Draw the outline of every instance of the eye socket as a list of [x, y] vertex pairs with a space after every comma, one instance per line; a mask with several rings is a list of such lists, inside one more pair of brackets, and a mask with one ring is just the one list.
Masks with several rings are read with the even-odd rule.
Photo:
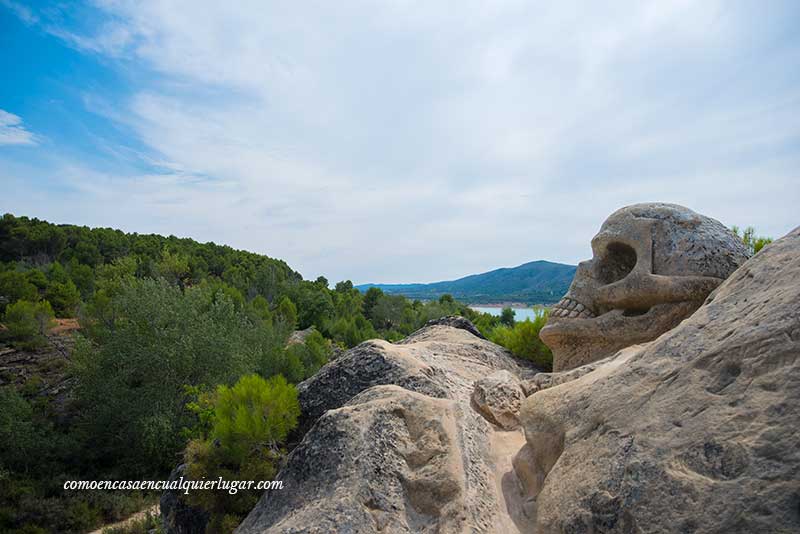
[[598, 278], [605, 284], [609, 284], [623, 279], [632, 271], [637, 262], [637, 258], [635, 250], [631, 247], [623, 243], [613, 242], [608, 244], [605, 254], [600, 258], [598, 269]]

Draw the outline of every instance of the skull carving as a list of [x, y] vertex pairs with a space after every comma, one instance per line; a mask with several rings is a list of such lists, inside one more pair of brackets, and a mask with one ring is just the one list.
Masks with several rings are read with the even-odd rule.
[[719, 222], [677, 205], [658, 203], [646, 203], [625, 207], [613, 213], [603, 224], [599, 232], [592, 240], [593, 259], [580, 263], [568, 292], [552, 309], [549, 321], [540, 334], [542, 340], [553, 350], [555, 371], [567, 370], [602, 358], [630, 345], [652, 340], [675, 326], [695, 311], [716, 287], [747, 259], [748, 254], [740, 239]]

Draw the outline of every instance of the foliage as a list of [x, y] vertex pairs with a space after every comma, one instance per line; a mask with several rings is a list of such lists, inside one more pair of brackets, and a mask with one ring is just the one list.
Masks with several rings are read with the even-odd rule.
[[11, 340], [19, 348], [36, 348], [45, 344], [47, 331], [54, 325], [54, 312], [48, 301], [31, 302], [26, 300], [18, 300], [7, 307], [3, 319], [5, 325], [7, 329], [4, 336]]
[[507, 327], [513, 327], [515, 323], [515, 313], [513, 309], [509, 307], [505, 307], [501, 309], [500, 322]]
[[543, 369], [550, 370], [552, 366], [552, 353], [539, 337], [539, 332], [546, 322], [549, 314], [542, 310], [533, 321], [529, 319], [516, 322], [513, 327], [501, 326], [494, 329], [490, 336], [490, 340], [509, 349], [515, 356], [530, 360]]
[[25, 273], [17, 271], [5, 271], [0, 273], [0, 313], [4, 312], [7, 306], [19, 300], [35, 301], [38, 300], [39, 294], [38, 288], [33, 284], [29, 280]]
[[731, 229], [734, 234], [741, 239], [751, 256], [757, 253], [765, 246], [773, 241], [772, 237], [756, 236], [754, 227], [750, 226], [746, 227], [742, 232], [737, 226], [733, 226]]
[[308, 335], [303, 343], [298, 343], [290, 344], [286, 349], [286, 359], [292, 362], [287, 371], [283, 373], [287, 378], [293, 382], [298, 382], [313, 375], [327, 362], [331, 350], [329, 341], [324, 338], [318, 331], [314, 330]]
[[[233, 387], [221, 386], [217, 388], [212, 404], [212, 424], [207, 436], [195, 439], [188, 445], [186, 453], [187, 473], [191, 479], [260, 480], [271, 480], [277, 471], [277, 463], [282, 454], [281, 445], [290, 431], [296, 426], [300, 411], [296, 390], [280, 375], [267, 380], [257, 375], [243, 376]], [[252, 508], [261, 494], [254, 489], [242, 490], [234, 494], [216, 489], [192, 491], [188, 497], [190, 503], [208, 511], [211, 515], [207, 532], [230, 532]]]
[[[57, 485], [65, 479], [129, 479], [165, 477], [184, 448], [194, 477], [208, 473], [228, 479], [267, 479], [274, 475], [286, 429], [293, 425], [292, 385], [315, 373], [327, 360], [333, 344], [350, 347], [377, 336], [396, 341], [423, 326], [427, 321], [448, 315], [465, 315], [488, 337], [500, 327], [500, 318], [477, 313], [449, 295], [414, 301], [373, 288], [362, 294], [349, 280], [337, 283], [332, 290], [324, 276], [308, 282], [281, 261], [211, 243], [152, 235], [127, 234], [117, 230], [50, 224], [40, 220], [6, 215], [0, 219], [0, 307], [9, 323], [9, 335], [40, 337], [49, 317], [78, 315], [81, 326], [69, 371], [76, 383], [70, 416], [63, 425], [33, 387], [0, 398], [0, 532], [61, 532], [87, 531], [104, 521], [115, 521], [143, 507], [143, 495], [119, 492], [67, 493]], [[232, 496], [218, 493], [195, 497], [215, 511], [213, 529], [230, 532], [255, 501], [256, 494]], [[495, 338], [525, 357], [536, 357], [538, 337], [516, 332], [519, 322], [510, 333], [499, 332]], [[257, 416], [241, 407], [249, 399], [263, 404], [261, 379], [266, 385], [277, 421]], [[285, 345], [293, 328], [315, 327], [302, 344]]]
[[279, 303], [276, 312], [277, 318], [293, 330], [297, 325], [297, 307], [288, 296], [284, 296]]
[[280, 375], [267, 380], [257, 375], [244, 376], [232, 387], [218, 386], [211, 437], [219, 440], [221, 449], [227, 461], [242, 464], [253, 450], [265, 448], [273, 450], [285, 439], [289, 431], [295, 427], [300, 413], [296, 390]]
[[283, 343], [274, 337], [282, 335], [265, 322], [255, 323], [244, 310], [237, 310], [229, 295], [208, 286], [188, 287], [184, 292], [163, 280], [131, 279], [123, 282], [108, 306], [114, 310], [113, 316], [89, 316], [83, 319], [92, 327], [85, 329], [89, 337], [78, 340], [74, 357], [74, 373], [78, 380], [76, 394], [81, 410], [80, 424], [90, 440], [97, 461], [116, 465], [127, 472], [142, 475], [160, 472], [171, 467], [175, 453], [184, 445], [179, 430], [186, 424], [183, 406], [184, 385], [231, 383], [241, 375], [252, 372], [273, 356], [272, 352]]

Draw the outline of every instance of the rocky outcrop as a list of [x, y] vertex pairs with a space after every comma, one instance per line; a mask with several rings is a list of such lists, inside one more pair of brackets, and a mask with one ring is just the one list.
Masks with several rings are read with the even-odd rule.
[[515, 469], [525, 487], [527, 516], [536, 522], [538, 532], [800, 532], [800, 454], [796, 433], [800, 420], [800, 228], [756, 254], [710, 295], [703, 307], [676, 328], [644, 346], [632, 347], [583, 371], [577, 370], [563, 380], [542, 377], [537, 391], [525, 401], [521, 414], [527, 443], [514, 459]]
[[437, 325], [448, 326], [465, 330], [471, 333], [481, 339], [486, 339], [485, 337], [472, 322], [465, 318], [460, 316], [447, 316], [437, 319], [433, 319], [427, 322], [425, 326], [427, 327]]
[[[664, 231], [662, 216], [678, 217], [669, 222], [704, 235], [708, 221], [674, 213], [675, 206], [636, 207], [648, 216], [633, 224], [639, 244], [612, 232], [596, 242], [598, 271], [622, 276], [597, 293], [601, 303], [618, 296], [621, 307], [606, 311], [614, 325], [647, 327], [648, 315], [661, 330], [664, 317], [677, 317], [672, 330], [619, 338], [625, 348], [611, 354], [586, 351], [590, 363], [554, 373], [539, 373], [515, 360], [503, 349], [472, 334], [469, 325], [453, 318], [423, 328], [398, 344], [370, 340], [346, 353], [299, 386], [303, 429], [309, 429], [279, 474], [285, 489], [268, 492], [237, 530], [240, 534], [319, 532], [637, 533], [800, 532], [800, 451], [796, 436], [800, 412], [800, 229], [767, 247], [722, 281], [729, 266], [741, 260], [735, 244], [731, 255], [700, 240], [678, 241], [674, 246], [691, 248], [680, 256], [661, 256], [648, 247], [646, 236]], [[609, 253], [635, 272], [631, 281], [607, 264]], [[618, 288], [634, 286], [644, 293], [628, 298]], [[625, 308], [625, 304], [652, 303], [652, 310]], [[724, 256], [720, 272], [710, 249]], [[635, 254], [632, 258], [620, 244], [627, 243]], [[671, 272], [684, 266], [700, 272]], [[640, 257], [654, 269], [638, 267]]]
[[622, 348], [652, 340], [676, 326], [698, 308], [712, 290], [716, 287], [747, 259], [747, 252], [741, 240], [719, 222], [678, 205], [659, 203], [644, 203], [625, 207], [615, 212], [605, 221], [592, 241], [593, 258], [579, 264], [568, 292], [552, 309], [548, 323], [541, 331], [541, 339], [553, 350], [553, 367], [555, 371], [565, 371], [612, 355]]
[[525, 523], [517, 483], [511, 464], [511, 454], [525, 443], [520, 429], [507, 432], [487, 421], [470, 406], [474, 383], [497, 371], [506, 371], [517, 380], [530, 378], [537, 370], [512, 357], [506, 350], [472, 334], [469, 322], [448, 320], [444, 323], [429, 325], [396, 344], [376, 340], [364, 343], [323, 367], [318, 374], [298, 386], [304, 425], [311, 428], [291, 454], [279, 475], [285, 489], [268, 492], [238, 529], [238, 533], [343, 532], [489, 532], [499, 528], [504, 532], [517, 531], [516, 520]]
[[518, 379], [508, 371], [501, 370], [475, 382], [473, 392], [471, 397], [473, 405], [487, 420], [506, 430], [510, 430], [519, 427], [519, 414], [522, 402], [525, 398], [523, 389]]

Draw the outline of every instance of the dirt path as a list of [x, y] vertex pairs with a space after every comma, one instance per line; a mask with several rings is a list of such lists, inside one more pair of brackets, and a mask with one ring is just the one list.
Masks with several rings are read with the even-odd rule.
[[149, 514], [160, 514], [159, 505], [155, 504], [145, 509], [135, 513], [127, 518], [119, 522], [105, 525], [87, 534], [102, 534], [105, 529], [124, 527], [138, 520], [144, 519]]

